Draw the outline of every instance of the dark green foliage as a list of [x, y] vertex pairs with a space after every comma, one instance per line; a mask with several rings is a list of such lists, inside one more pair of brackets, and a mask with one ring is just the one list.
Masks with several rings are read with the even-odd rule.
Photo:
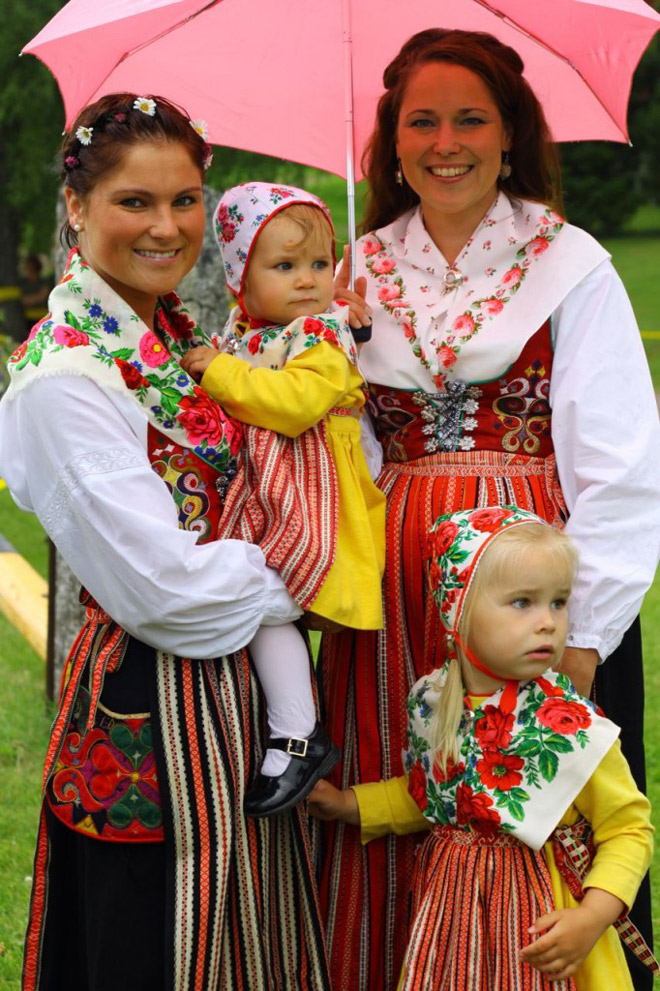
[[50, 250], [54, 229], [55, 201], [58, 183], [55, 159], [60, 142], [64, 115], [59, 91], [49, 71], [33, 56], [18, 57], [20, 50], [40, 29], [62, 5], [58, 0], [3, 0], [3, 26], [0, 35], [0, 146], [3, 150], [0, 166], [4, 174], [0, 176], [0, 210], [12, 209], [18, 219], [20, 244], [26, 251], [41, 252]]
[[211, 187], [223, 191], [231, 186], [248, 181], [264, 181], [286, 183], [303, 187], [306, 169], [303, 165], [272, 157], [225, 147], [215, 146], [213, 163], [207, 174], [207, 182]]
[[643, 201], [640, 189], [635, 181], [636, 170], [639, 166], [639, 155], [636, 150], [624, 145], [617, 145], [605, 142], [584, 142], [561, 146], [565, 215], [570, 222], [589, 231], [597, 236], [619, 232]]

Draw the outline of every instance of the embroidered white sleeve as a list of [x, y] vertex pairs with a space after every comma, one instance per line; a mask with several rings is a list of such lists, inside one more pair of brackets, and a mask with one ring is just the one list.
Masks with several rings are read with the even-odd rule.
[[572, 602], [569, 645], [596, 648], [604, 660], [616, 647], [641, 607], [642, 599], [655, 575], [660, 549], [660, 435], [657, 406], [642, 344], [629, 299], [611, 263], [605, 262], [568, 295], [553, 317], [553, 331], [556, 341], [551, 386], [553, 436], [559, 476], [570, 514], [567, 530], [575, 540], [580, 554], [579, 574]]
[[67, 513], [68, 496], [70, 491], [83, 484], [87, 475], [104, 474], [128, 467], [136, 467], [144, 463], [144, 453], [138, 453], [133, 449], [125, 447], [115, 447], [110, 450], [87, 452], [74, 458], [62, 469], [53, 495], [41, 514], [41, 524], [55, 542], [55, 535], [73, 521]]
[[13, 401], [0, 403], [0, 472], [20, 506], [36, 513], [78, 578], [113, 618], [141, 641], [178, 655], [203, 658], [224, 655], [247, 644], [263, 621], [273, 625], [297, 618], [301, 614], [277, 574], [266, 567], [260, 548], [234, 540], [197, 545], [195, 534], [179, 529], [175, 504], [162, 480], [152, 471], [146, 453], [146, 421], [136, 404], [120, 394], [109, 395], [83, 376], [56, 376], [41, 379], [24, 389]]

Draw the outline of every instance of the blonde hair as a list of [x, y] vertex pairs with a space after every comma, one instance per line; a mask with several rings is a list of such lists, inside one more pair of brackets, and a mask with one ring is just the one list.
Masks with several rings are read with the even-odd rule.
[[[480, 594], [502, 580], [504, 572], [515, 568], [530, 549], [543, 549], [547, 551], [550, 565], [559, 570], [565, 570], [572, 586], [578, 562], [576, 547], [568, 535], [548, 525], [531, 521], [505, 529], [486, 547], [473, 572], [458, 625], [458, 633], [463, 643], [469, 646], [470, 625], [475, 601]], [[470, 663], [459, 646], [455, 646], [457, 656], [449, 660], [446, 680], [431, 722], [431, 738], [437, 751], [437, 761], [444, 774], [450, 761], [457, 762], [459, 758], [457, 735], [463, 711], [464, 687], [462, 672]]]
[[306, 203], [296, 203], [275, 213], [269, 223], [283, 216], [295, 222], [301, 231], [301, 239], [297, 246], [302, 246], [310, 240], [326, 243], [330, 241], [331, 251], [334, 240], [333, 233], [327, 218], [320, 208]]

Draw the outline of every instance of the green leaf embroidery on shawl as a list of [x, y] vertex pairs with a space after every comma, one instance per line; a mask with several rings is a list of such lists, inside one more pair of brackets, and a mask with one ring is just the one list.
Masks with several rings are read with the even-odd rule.
[[556, 775], [558, 767], [558, 758], [556, 754], [549, 750], [544, 750], [539, 757], [539, 770], [544, 779], [549, 782], [553, 780]]
[[79, 321], [75, 315], [71, 311], [67, 310], [65, 313], [65, 320], [67, 325], [72, 327], [77, 330], [82, 331], [83, 329]]

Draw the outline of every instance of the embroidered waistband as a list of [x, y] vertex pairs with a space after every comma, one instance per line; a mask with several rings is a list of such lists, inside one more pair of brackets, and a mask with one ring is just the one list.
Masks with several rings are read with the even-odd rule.
[[436, 824], [431, 827], [431, 834], [434, 838], [448, 840], [456, 845], [471, 846], [516, 847], [522, 845], [520, 840], [511, 834], [495, 830], [482, 831], [445, 824]]
[[386, 461], [382, 470], [407, 475], [442, 476], [463, 477], [477, 475], [481, 477], [505, 477], [546, 476], [554, 467], [554, 455], [544, 458], [519, 455], [504, 454], [499, 452], [481, 451], [483, 452], [459, 452], [425, 456], [410, 462], [402, 462]]

